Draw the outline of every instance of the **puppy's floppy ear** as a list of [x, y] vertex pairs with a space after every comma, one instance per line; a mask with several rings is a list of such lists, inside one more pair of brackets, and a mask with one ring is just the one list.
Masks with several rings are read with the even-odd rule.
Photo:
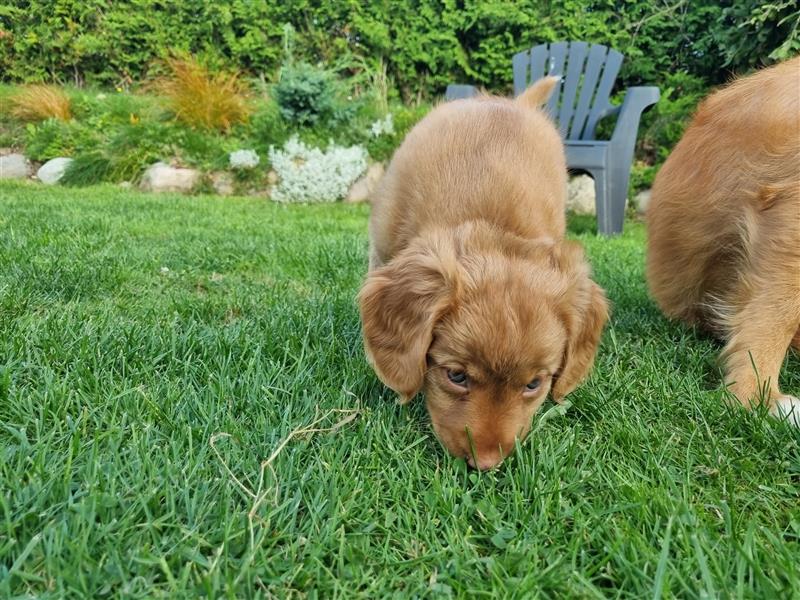
[[562, 312], [568, 335], [568, 340], [564, 358], [553, 388], [553, 398], [558, 401], [575, 389], [591, 370], [603, 330], [609, 315], [609, 306], [603, 290], [589, 278], [589, 268], [584, 259], [582, 247], [573, 242], [564, 242], [556, 252], [556, 264], [572, 281], [563, 299]]
[[432, 340], [434, 326], [452, 304], [458, 289], [458, 264], [452, 242], [442, 235], [433, 235], [426, 241], [413, 245], [393, 259], [390, 263], [371, 272], [360, 291], [359, 300], [366, 354], [382, 382], [399, 394], [401, 403], [409, 402], [423, 385], [427, 352]]

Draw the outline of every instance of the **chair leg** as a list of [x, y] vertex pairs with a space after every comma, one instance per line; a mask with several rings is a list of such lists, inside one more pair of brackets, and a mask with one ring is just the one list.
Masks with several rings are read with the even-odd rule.
[[631, 165], [629, 161], [623, 159], [612, 151], [609, 155], [609, 170], [608, 168], [610, 200], [609, 201], [611, 211], [610, 216], [610, 227], [609, 234], [618, 234], [622, 232], [626, 205]]
[[611, 200], [611, 195], [609, 171], [605, 169], [595, 169], [590, 172], [594, 180], [595, 190], [595, 199], [598, 233], [608, 236], [614, 233], [613, 228]]

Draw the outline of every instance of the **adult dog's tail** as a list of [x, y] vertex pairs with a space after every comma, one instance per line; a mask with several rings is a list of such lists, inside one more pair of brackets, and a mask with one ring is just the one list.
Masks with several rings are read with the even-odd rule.
[[516, 102], [528, 108], [538, 108], [547, 102], [551, 95], [555, 87], [561, 78], [556, 76], [549, 76], [537, 80], [520, 95], [517, 97]]

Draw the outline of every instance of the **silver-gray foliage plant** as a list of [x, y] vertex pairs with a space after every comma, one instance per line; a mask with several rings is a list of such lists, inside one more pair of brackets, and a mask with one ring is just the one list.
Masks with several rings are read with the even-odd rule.
[[303, 202], [333, 202], [344, 197], [353, 183], [366, 171], [368, 154], [365, 148], [361, 146], [343, 147], [330, 143], [326, 150], [308, 146], [299, 140], [297, 136], [292, 136], [280, 150], [270, 146], [269, 154], [270, 162], [279, 179], [271, 194], [273, 200], [284, 203]]

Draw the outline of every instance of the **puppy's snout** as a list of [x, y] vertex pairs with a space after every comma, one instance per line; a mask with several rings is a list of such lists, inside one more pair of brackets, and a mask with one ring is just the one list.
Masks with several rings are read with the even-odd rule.
[[510, 452], [504, 452], [498, 447], [492, 449], [486, 449], [479, 452], [475, 451], [475, 456], [471, 455], [467, 457], [467, 462], [470, 467], [483, 471], [490, 470], [498, 466]]

